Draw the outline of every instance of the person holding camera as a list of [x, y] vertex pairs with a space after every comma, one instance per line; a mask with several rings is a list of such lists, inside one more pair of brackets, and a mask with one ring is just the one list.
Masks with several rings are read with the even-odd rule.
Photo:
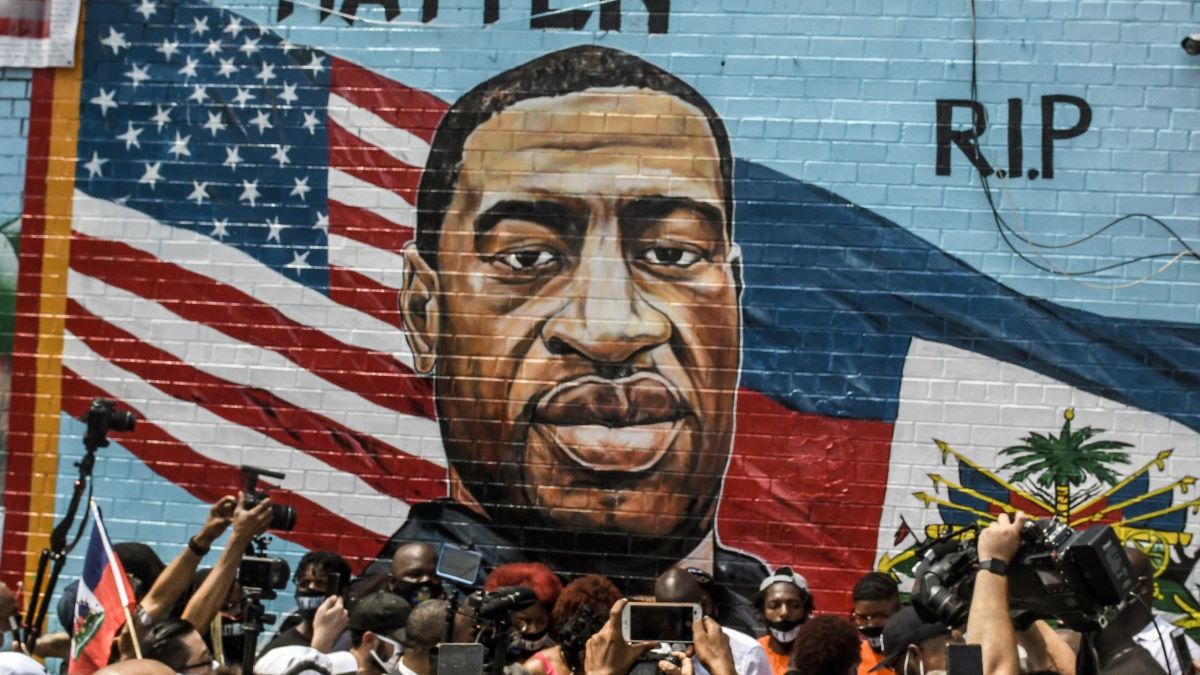
[[1027, 520], [1024, 513], [1001, 513], [992, 524], [979, 533], [977, 548], [979, 564], [967, 622], [967, 643], [981, 645], [984, 675], [1017, 675], [1020, 667], [1016, 635], [1009, 609], [1007, 570], [1021, 545], [1021, 532]]
[[351, 638], [346, 632], [349, 616], [345, 605], [344, 590], [349, 588], [351, 573], [348, 563], [337, 552], [320, 550], [307, 552], [299, 562], [295, 576], [297, 611], [285, 621], [280, 630], [261, 652], [260, 657], [275, 648], [294, 645], [309, 646], [323, 653], [348, 650]]
[[[588, 675], [627, 675], [642, 657], [653, 650], [660, 643], [652, 642], [630, 643], [625, 638], [621, 625], [621, 615], [628, 601], [622, 598], [614, 604], [607, 621], [601, 629], [587, 641], [582, 672]], [[659, 671], [668, 675], [692, 675], [698, 672], [696, 665], [702, 666], [713, 675], [738, 675], [728, 636], [714, 619], [706, 616], [693, 623], [693, 644], [694, 658], [689, 659], [686, 654], [674, 652], [657, 663]]]

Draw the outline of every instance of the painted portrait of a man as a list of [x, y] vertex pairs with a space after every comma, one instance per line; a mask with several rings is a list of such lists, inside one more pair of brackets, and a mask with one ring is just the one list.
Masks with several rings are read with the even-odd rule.
[[412, 539], [476, 545], [492, 565], [530, 557], [545, 560], [563, 572], [599, 572], [637, 584], [674, 565], [689, 564], [714, 572], [719, 581], [751, 589], [761, 571], [760, 562], [719, 546], [714, 530], [717, 503], [731, 447], [740, 360], [740, 252], [733, 239], [732, 156], [724, 125], [709, 104], [686, 83], [641, 59], [613, 49], [585, 46], [551, 53], [482, 83], [453, 104], [437, 131], [419, 189], [417, 233], [405, 254], [405, 284], [400, 301], [405, 333], [419, 371], [434, 378], [439, 423], [451, 469], [450, 499], [417, 506], [388, 548]]

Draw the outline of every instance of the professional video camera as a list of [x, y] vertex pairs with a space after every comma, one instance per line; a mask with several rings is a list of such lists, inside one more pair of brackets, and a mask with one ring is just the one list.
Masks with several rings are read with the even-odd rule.
[[[267, 491], [258, 491], [258, 480], [260, 476], [264, 476], [281, 480], [285, 478], [284, 474], [242, 464], [241, 469], [245, 482], [244, 499], [244, 508], [249, 510], [268, 497]], [[271, 504], [272, 517], [270, 525], [270, 529], [290, 531], [295, 528], [297, 513], [293, 507], [277, 504]]]
[[[1052, 517], [1026, 522], [1021, 534], [1021, 544], [1008, 570], [1010, 608], [1017, 623], [1027, 625], [1038, 619], [1055, 618], [1070, 628], [1082, 632], [1102, 630], [1118, 614], [1137, 586], [1137, 578], [1118, 538], [1109, 526], [1077, 531]], [[975, 538], [959, 538], [976, 527], [954, 530], [929, 543], [915, 571], [913, 605], [923, 619], [957, 626], [965, 624], [979, 561]]]

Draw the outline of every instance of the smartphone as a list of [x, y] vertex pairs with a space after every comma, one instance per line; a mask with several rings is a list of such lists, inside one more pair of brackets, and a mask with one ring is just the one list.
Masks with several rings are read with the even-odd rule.
[[326, 597], [340, 595], [340, 591], [341, 575], [337, 573], [331, 573], [326, 576]]
[[1196, 675], [1196, 670], [1193, 663], [1193, 659], [1183, 629], [1175, 629], [1170, 634], [1171, 640], [1176, 651], [1178, 662], [1182, 671], [1183, 675]]
[[477, 643], [440, 643], [437, 648], [436, 675], [482, 675], [485, 662], [485, 646]]
[[984, 675], [981, 646], [976, 644], [948, 644], [947, 649], [947, 674], [952, 675]]
[[621, 617], [621, 626], [626, 640], [633, 642], [641, 642], [645, 641], [675, 643], [692, 643], [693, 623], [703, 617], [700, 605], [696, 603], [665, 603], [629, 602], [623, 610]]
[[458, 585], [475, 586], [481, 562], [482, 554], [447, 544], [443, 544], [440, 549], [436, 569], [436, 575]]

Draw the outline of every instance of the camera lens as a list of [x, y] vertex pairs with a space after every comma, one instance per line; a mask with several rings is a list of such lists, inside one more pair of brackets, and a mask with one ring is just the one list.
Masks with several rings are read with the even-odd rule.
[[270, 529], [286, 531], [290, 531], [294, 529], [296, 522], [297, 512], [293, 507], [277, 504], [271, 504], [272, 516]]
[[116, 409], [115, 408], [110, 411], [110, 428], [114, 431], [126, 432], [131, 431], [135, 428], [136, 420], [135, 416], [129, 411]]

